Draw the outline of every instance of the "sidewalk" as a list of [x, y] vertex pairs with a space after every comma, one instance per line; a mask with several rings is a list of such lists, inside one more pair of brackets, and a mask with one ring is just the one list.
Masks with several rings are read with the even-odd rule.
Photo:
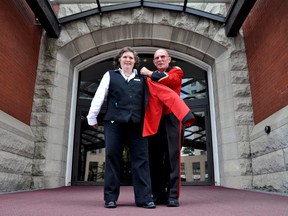
[[145, 209], [134, 206], [133, 188], [129, 186], [122, 186], [119, 199], [117, 203], [118, 207], [115, 209], [105, 209], [103, 206], [103, 186], [72, 186], [54, 189], [50, 189], [27, 192], [22, 192], [3, 194], [0, 195], [0, 215], [3, 216], [149, 216], [229, 216], [288, 216], [288, 196], [284, 196], [259, 192], [231, 189], [222, 187], [204, 186], [181, 186], [180, 207], [176, 208], [167, 207], [164, 205], [157, 206], [156, 209]]

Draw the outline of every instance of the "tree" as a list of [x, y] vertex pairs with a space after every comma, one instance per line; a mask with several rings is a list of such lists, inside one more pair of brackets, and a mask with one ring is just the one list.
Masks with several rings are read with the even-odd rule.
[[182, 150], [182, 154], [190, 156], [193, 156], [194, 154], [193, 150], [194, 151], [195, 150], [191, 147], [184, 147]]

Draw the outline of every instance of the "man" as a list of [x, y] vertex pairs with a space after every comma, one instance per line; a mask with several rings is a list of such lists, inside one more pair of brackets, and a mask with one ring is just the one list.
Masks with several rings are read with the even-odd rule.
[[[146, 127], [144, 122], [144, 130], [143, 135], [149, 135], [148, 139], [149, 147], [149, 157], [151, 177], [153, 200], [158, 204], [167, 204], [168, 207], [179, 207], [180, 177], [180, 155], [182, 139], [182, 124], [188, 119], [192, 119], [192, 125], [195, 120], [193, 115], [182, 100], [183, 105], [180, 104], [181, 101], [176, 99], [174, 94], [176, 93], [178, 98], [180, 98], [180, 92], [182, 84], [182, 78], [184, 74], [180, 67], [170, 67], [171, 58], [165, 49], [158, 49], [154, 54], [154, 58], [153, 62], [157, 69], [158, 70], [153, 72], [144, 67], [140, 70], [141, 74], [146, 75], [149, 88], [150, 94], [158, 95], [158, 99], [162, 97], [161, 92], [164, 92], [163, 97], [166, 103], [172, 100], [171, 106], [157, 103], [155, 109], [155, 100], [148, 100], [148, 112], [150, 118], [147, 120], [147, 111], [146, 109], [145, 120], [149, 121], [154, 121], [160, 116], [159, 123], [156, 121], [156, 132], [154, 128]], [[151, 120], [151, 110], [153, 111], [154, 106], [154, 116]], [[177, 107], [184, 107], [179, 109], [174, 107], [178, 103]], [[178, 109], [181, 112], [176, 115]], [[155, 86], [157, 90], [154, 89]]]

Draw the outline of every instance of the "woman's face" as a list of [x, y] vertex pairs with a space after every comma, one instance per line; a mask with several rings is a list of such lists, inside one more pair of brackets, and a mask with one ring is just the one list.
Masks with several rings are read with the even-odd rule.
[[135, 63], [135, 58], [133, 53], [128, 51], [129, 52], [124, 52], [122, 56], [121, 56], [119, 60], [120, 62], [121, 68], [125, 71], [132, 71], [134, 67]]

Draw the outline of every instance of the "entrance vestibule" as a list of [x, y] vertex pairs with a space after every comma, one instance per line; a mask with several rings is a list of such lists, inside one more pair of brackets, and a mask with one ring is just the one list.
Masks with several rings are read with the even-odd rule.
[[[202, 119], [201, 124], [190, 127], [185, 129], [181, 158], [181, 180], [183, 185], [214, 185], [213, 159], [212, 142], [210, 124], [210, 116], [208, 86], [207, 71], [195, 65], [176, 57], [171, 56], [172, 60], [171, 65], [180, 66], [183, 70], [185, 75], [182, 81], [181, 97], [193, 112]], [[112, 68], [112, 58], [107, 58], [88, 67], [79, 72], [79, 81], [76, 114], [72, 174], [71, 185], [102, 185], [105, 169], [105, 147], [103, 119], [107, 107], [104, 104], [98, 117], [98, 128], [94, 129], [87, 124], [86, 118], [90, 105], [92, 99], [103, 75], [106, 71]], [[125, 148], [123, 155], [121, 179], [123, 185], [131, 185], [131, 172], [129, 154], [129, 148]], [[141, 65], [151, 69], [155, 68], [152, 62], [153, 54], [150, 54], [138, 52], [141, 60]]]

